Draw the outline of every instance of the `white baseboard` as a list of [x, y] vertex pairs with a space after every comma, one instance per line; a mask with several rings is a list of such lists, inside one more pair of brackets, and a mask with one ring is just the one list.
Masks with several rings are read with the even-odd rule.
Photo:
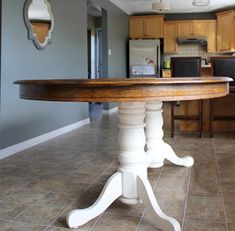
[[87, 119], [85, 119], [69, 125], [55, 130], [44, 134], [33, 138], [14, 145], [0, 150], [0, 160], [4, 158], [8, 157], [15, 154], [19, 152], [27, 149], [36, 145], [44, 142], [66, 133], [90, 123], [90, 121], [88, 117]]
[[113, 108], [108, 110], [103, 110], [103, 114], [108, 115], [109, 115], [118, 111], [118, 107]]

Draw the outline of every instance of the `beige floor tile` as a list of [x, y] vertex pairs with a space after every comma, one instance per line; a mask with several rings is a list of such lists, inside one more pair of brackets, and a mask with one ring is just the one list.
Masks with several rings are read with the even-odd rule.
[[148, 174], [147, 172], [148, 176], [148, 179], [152, 187], [154, 187], [158, 181], [160, 176], [162, 172], [162, 168], [148, 168]]
[[186, 220], [184, 226], [184, 231], [227, 231], [226, 226], [226, 225], [227, 224], [223, 223], [207, 222], [199, 220], [198, 221], [194, 221]]
[[224, 214], [222, 199], [218, 197], [191, 197], [191, 195], [188, 199], [187, 209], [186, 218], [190, 220], [205, 220], [210, 221], [223, 222], [225, 221]]
[[178, 203], [184, 203], [186, 199], [187, 195], [185, 191], [181, 189], [169, 189], [162, 190], [158, 188], [156, 189], [155, 189], [154, 193], [157, 200], [158, 201], [162, 203], [169, 203], [171, 204], [175, 202]]
[[121, 216], [115, 215], [117, 216], [111, 215], [106, 214], [102, 216], [98, 222], [94, 227], [92, 230], [93, 231], [111, 231], [109, 230], [116, 231], [135, 231], [140, 219], [139, 217], [135, 217]]
[[45, 196], [45, 193], [35, 192], [27, 188], [23, 188], [23, 189], [17, 191], [17, 192], [10, 194], [6, 195], [3, 199], [3, 201], [11, 203], [20, 203], [27, 207], [31, 205]]
[[208, 196], [217, 197], [221, 196], [221, 192], [219, 184], [219, 182], [217, 181], [212, 182], [214, 181], [205, 180], [205, 181], [201, 179], [197, 180], [195, 179], [191, 182], [190, 186], [189, 195], [192, 196]]
[[189, 171], [191, 171], [187, 168], [181, 168], [173, 166], [167, 166], [165, 167], [164, 168], [162, 174], [156, 186], [156, 189], [157, 191], [164, 190], [181, 189], [181, 190], [186, 191], [188, 187], [188, 183]]
[[89, 207], [90, 206], [97, 200], [102, 191], [104, 187], [104, 185], [102, 184], [93, 184], [86, 188], [86, 189], [79, 197], [75, 198], [75, 202], [73, 204], [75, 207], [80, 209]]
[[[65, 211], [58, 217], [56, 219], [51, 225], [47, 231], [60, 231], [69, 230], [71, 231], [71, 229], [69, 229], [67, 224], [66, 221], [66, 216], [73, 210], [77, 209], [76, 207], [72, 206], [70, 208]], [[101, 215], [91, 220], [87, 223], [81, 226], [77, 229], [75, 230], [82, 231], [90, 231], [90, 230], [99, 219]]]
[[90, 184], [84, 183], [80, 183], [78, 182], [73, 184], [69, 181], [67, 180], [61, 184], [53, 190], [50, 192], [61, 194], [65, 196], [67, 195], [67, 197], [71, 199], [76, 200], [86, 191], [89, 185]]
[[219, 184], [219, 180], [218, 175], [217, 168], [205, 168], [195, 167], [197, 168], [192, 167], [192, 171], [190, 184], [189, 195], [194, 196], [209, 196], [216, 197], [221, 196], [221, 192]]
[[2, 227], [8, 223], [8, 221], [0, 220], [0, 231]]
[[[52, 226], [48, 228], [44, 231], [68, 231], [72, 229], [68, 228], [55, 227]], [[89, 230], [83, 230], [86, 231], [91, 231]], [[79, 230], [80, 231], [80, 229], [76, 229]]]
[[226, 153], [218, 154], [217, 157], [218, 162], [220, 169], [222, 169], [235, 168], [235, 156], [234, 152], [232, 153]]
[[144, 206], [143, 208], [142, 204], [131, 205], [125, 204], [121, 202], [118, 200], [116, 200], [106, 211], [105, 213], [108, 214], [118, 215], [133, 216], [141, 217], [144, 211]]
[[228, 231], [234, 231], [235, 229], [235, 223], [228, 223]]
[[229, 204], [225, 205], [225, 210], [227, 218], [228, 223], [235, 223], [235, 205], [227, 205]]
[[26, 186], [27, 189], [32, 191], [33, 192], [42, 193], [46, 193], [52, 190], [57, 188], [60, 183], [61, 185], [62, 181], [61, 179], [50, 179], [46, 177], [40, 177], [31, 183]]
[[221, 182], [221, 184], [223, 192], [229, 193], [234, 192], [235, 192], [235, 182], [228, 181], [226, 180], [225, 182], [225, 180]]
[[[92, 123], [62, 136], [24, 151], [16, 155], [0, 161], [0, 220], [6, 220], [15, 218], [16, 222], [9, 223], [9, 231], [17, 231], [40, 230], [41, 225], [51, 225], [46, 231], [60, 231], [69, 230], [65, 222], [67, 213], [73, 209], [86, 208], [93, 204], [100, 194], [107, 180], [118, 169], [118, 141], [117, 114], [110, 116], [105, 116], [102, 121]], [[170, 138], [169, 115], [170, 110], [164, 112], [164, 118], [166, 122], [164, 126], [165, 134], [164, 140], [171, 144], [178, 156], [192, 155], [195, 161], [194, 166], [190, 169], [173, 165], [170, 161], [165, 161], [165, 166], [157, 169], [148, 169], [148, 178], [152, 186], [155, 186], [154, 191], [159, 205], [166, 214], [176, 218], [182, 224], [190, 179], [190, 187], [185, 225], [185, 230], [200, 231], [224, 231], [224, 211], [220, 191], [220, 184], [217, 169], [219, 169], [223, 194], [226, 207], [226, 214], [229, 222], [227, 231], [234, 231], [235, 181], [235, 157], [234, 153], [235, 147], [234, 134], [216, 133], [214, 138], [204, 137], [199, 139], [196, 133], [178, 132], [177, 128], [175, 138]], [[116, 201], [101, 216], [101, 220], [98, 216], [77, 230], [88, 231], [98, 222], [94, 230], [107, 230], [111, 231], [132, 230], [142, 230], [146, 231], [157, 230], [157, 226], [149, 219], [147, 214], [138, 225], [141, 216], [145, 208], [140, 205], [129, 206]], [[6, 225], [5, 221], [0, 221], [0, 225]], [[169, 109], [169, 104], [163, 106]], [[191, 170], [191, 179], [189, 178]], [[217, 166], [216, 157], [218, 162]]]
[[15, 202], [0, 201], [0, 219], [6, 220], [10, 220], [12, 219], [27, 208], [24, 204], [19, 201]]
[[153, 220], [148, 217], [143, 217], [143, 218], [140, 223], [136, 231], [160, 231], [160, 230], [157, 224], [156, 223], [155, 224]]
[[220, 170], [220, 174], [221, 182], [222, 184], [227, 182], [230, 183], [235, 183], [235, 168], [225, 168], [227, 169]]
[[[159, 200], [158, 199], [158, 203], [162, 211], [167, 215], [174, 218], [181, 224], [182, 224], [183, 216], [184, 216], [185, 202], [178, 201], [170, 202]], [[148, 211], [146, 211], [145, 215], [146, 217], [150, 217], [148, 213]]]
[[0, 179], [0, 183], [2, 190], [0, 190], [0, 193], [2, 194], [2, 198], [3, 197], [11, 193], [13, 193], [25, 187], [30, 183], [33, 182], [35, 178], [33, 177], [20, 177], [9, 174], [9, 175], [1, 177]]
[[220, 144], [222, 143], [218, 144], [215, 143], [215, 149], [216, 153], [220, 154], [221, 152], [221, 154], [224, 153], [234, 153], [235, 148], [235, 144], [234, 142], [232, 143], [230, 139], [230, 143], [223, 143], [223, 145]]
[[235, 196], [235, 188], [233, 192], [223, 192], [224, 202], [225, 204], [234, 205], [235, 205], [235, 198], [234, 200]]
[[2, 231], [42, 231], [47, 227], [45, 226], [41, 226], [33, 224], [22, 223], [18, 222], [11, 222], [5, 226], [4, 227]]
[[15, 218], [14, 217], [14, 221], [16, 221], [30, 223], [41, 225], [49, 225], [52, 221], [53, 223], [54, 219], [62, 213], [64, 209], [46, 205], [44, 204], [37, 204], [27, 209], [21, 214]]

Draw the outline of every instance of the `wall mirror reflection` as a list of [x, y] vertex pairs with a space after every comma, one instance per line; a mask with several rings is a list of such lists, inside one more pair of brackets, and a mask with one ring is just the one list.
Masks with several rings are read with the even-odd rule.
[[54, 26], [54, 22], [53, 15], [50, 8], [50, 3], [46, 0], [26, 0], [24, 10], [24, 16], [26, 25], [28, 29], [29, 37], [29, 39], [33, 40], [33, 41], [35, 45], [38, 49], [44, 49], [51, 40], [51, 34], [53, 30]]

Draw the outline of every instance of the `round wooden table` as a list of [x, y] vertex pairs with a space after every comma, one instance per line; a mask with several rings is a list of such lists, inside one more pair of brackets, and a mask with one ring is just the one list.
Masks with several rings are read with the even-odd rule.
[[162, 101], [191, 100], [212, 98], [226, 96], [229, 91], [229, 83], [232, 79], [225, 77], [211, 77], [201, 78], [171, 78], [167, 79], [157, 78], [135, 78], [129, 79], [123, 78], [91, 80], [24, 80], [14, 82], [20, 85], [20, 98], [32, 100], [82, 102], [120, 102], [118, 111], [119, 121], [119, 140], [120, 152], [119, 157], [120, 165], [116, 173], [110, 177], [96, 202], [90, 207], [86, 209], [78, 209], [70, 212], [67, 217], [67, 223], [70, 228], [74, 228], [79, 227], [100, 214], [107, 209], [112, 202], [118, 198], [124, 203], [132, 204], [140, 202], [144, 204], [148, 212], [158, 227], [165, 231], [180, 231], [181, 229], [177, 220], [164, 214], [159, 206], [147, 177], [147, 167], [156, 168], [162, 166], [166, 159], [177, 165], [182, 166], [191, 167], [194, 162], [193, 157], [187, 156], [182, 158], [178, 157], [170, 146], [163, 141], [163, 134]]

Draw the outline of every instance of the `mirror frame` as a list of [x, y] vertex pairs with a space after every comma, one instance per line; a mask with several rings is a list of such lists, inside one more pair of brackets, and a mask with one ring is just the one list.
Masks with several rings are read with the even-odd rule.
[[37, 35], [33, 32], [32, 27], [32, 25], [28, 16], [28, 11], [31, 4], [33, 0], [26, 0], [24, 8], [24, 20], [28, 30], [28, 39], [33, 41], [33, 42], [38, 49], [40, 50], [44, 49], [47, 45], [51, 43], [51, 38], [52, 32], [54, 28], [54, 18], [52, 13], [50, 3], [47, 1], [49, 0], [42, 0], [47, 6], [48, 11], [51, 17], [51, 26], [47, 36], [44, 43], [40, 43], [38, 40]]

